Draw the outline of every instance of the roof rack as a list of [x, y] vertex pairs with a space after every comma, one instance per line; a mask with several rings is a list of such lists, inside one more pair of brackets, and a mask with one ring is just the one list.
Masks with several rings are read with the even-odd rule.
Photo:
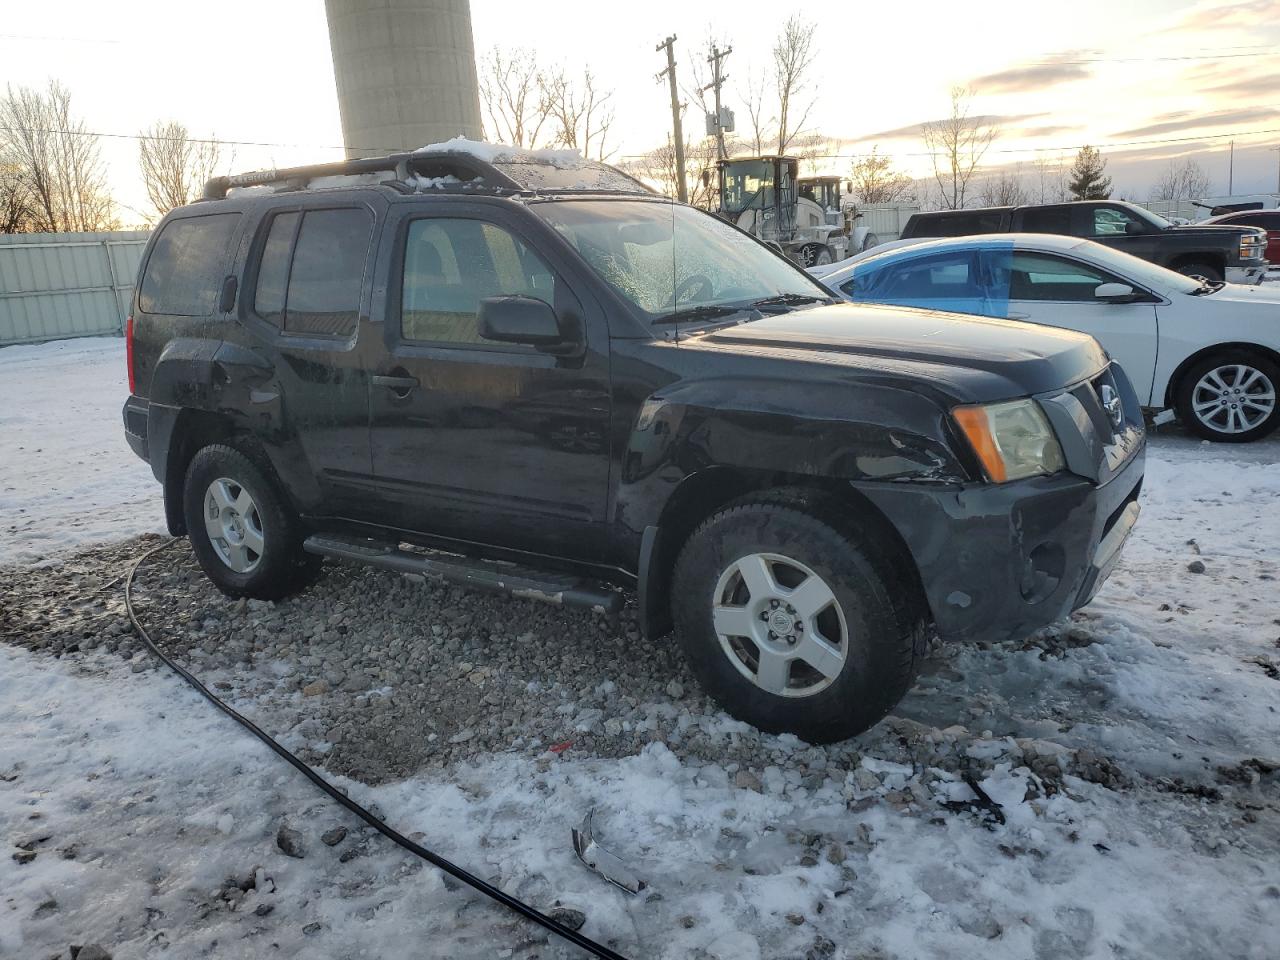
[[[513, 148], [509, 154], [492, 154], [492, 159], [460, 150], [429, 150], [216, 177], [206, 183], [201, 200], [224, 199], [230, 189], [259, 186], [274, 186], [278, 192], [306, 189], [314, 180], [331, 177], [389, 174], [383, 182], [409, 192], [427, 186], [444, 191], [508, 194], [532, 193], [636, 193], [652, 195], [654, 191], [630, 175], [602, 162], [578, 159], [569, 167], [562, 161], [543, 158], [536, 153]], [[581, 184], [556, 184], [556, 178], [536, 175], [534, 168], [551, 171], [581, 171], [608, 182], [608, 187], [595, 188]]]

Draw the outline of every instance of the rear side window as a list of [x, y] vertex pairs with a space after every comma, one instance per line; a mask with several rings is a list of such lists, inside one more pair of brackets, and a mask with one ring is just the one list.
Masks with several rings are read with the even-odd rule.
[[166, 224], [157, 238], [147, 263], [139, 292], [139, 308], [142, 313], [201, 317], [211, 315], [217, 300], [221, 281], [226, 274], [229, 244], [240, 217], [240, 213], [224, 213], [173, 220]]
[[1049, 207], [1041, 209], [1029, 209], [1022, 211], [1021, 231], [1026, 232], [1071, 235], [1071, 207]]
[[261, 256], [254, 298], [254, 311], [262, 318], [288, 333], [304, 336], [349, 337], [356, 327], [372, 224], [371, 214], [360, 207], [281, 213], [272, 218]]
[[971, 251], [960, 251], [953, 253], [890, 264], [866, 276], [856, 276], [842, 287], [845, 293], [860, 300], [918, 301], [980, 298], [982, 294], [982, 287], [977, 277], [976, 258]]
[[920, 217], [919, 226], [907, 232], [911, 236], [952, 237], [998, 232], [1002, 229], [1002, 211], [975, 211], [974, 212]]

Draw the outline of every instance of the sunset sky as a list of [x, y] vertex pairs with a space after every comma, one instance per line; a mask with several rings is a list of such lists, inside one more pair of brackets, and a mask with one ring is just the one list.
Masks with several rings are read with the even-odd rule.
[[[1029, 162], [1040, 156], [1069, 156], [1083, 142], [1102, 147], [1119, 192], [1142, 199], [1168, 159], [1192, 153], [1210, 173], [1215, 192], [1227, 192], [1227, 134], [1235, 134], [1235, 192], [1276, 190], [1280, 140], [1280, 0], [1182, 3], [1166, 0], [1053, 4], [1013, 0], [980, 0], [968, 4], [928, 2], [827, 4], [802, 8], [819, 20], [810, 127], [840, 141], [840, 153], [863, 153], [877, 143], [911, 174], [928, 173], [918, 125], [945, 113], [949, 86], [962, 83], [975, 89], [974, 112], [998, 119], [1002, 134], [986, 158], [989, 164]], [[7, 3], [0, 31], [0, 81], [35, 86], [54, 76], [71, 88], [74, 105], [92, 131], [131, 135], [159, 119], [179, 119], [196, 135], [272, 145], [235, 145], [235, 170], [338, 158], [341, 136], [322, 0], [230, 0], [224, 3], [63, 1], [57, 4]], [[792, 7], [754, 2], [697, 6], [663, 0], [634, 4], [566, 1], [544, 4], [472, 0], [473, 26], [479, 55], [496, 45], [533, 47], [543, 60], [576, 71], [587, 65], [615, 95], [617, 159], [663, 143], [671, 120], [666, 89], [653, 75], [665, 65], [654, 45], [675, 32], [681, 71], [710, 34], [735, 48], [727, 63], [726, 102], [737, 109], [740, 131], [746, 120], [739, 96], [750, 70], [766, 67], [773, 38]], [[133, 139], [105, 141], [113, 188], [126, 206], [145, 207]], [[845, 172], [849, 159], [831, 159], [831, 172]], [[691, 130], [702, 127], [690, 110]]]

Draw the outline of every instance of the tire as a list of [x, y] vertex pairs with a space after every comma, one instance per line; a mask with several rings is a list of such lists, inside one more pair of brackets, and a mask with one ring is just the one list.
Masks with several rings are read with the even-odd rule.
[[781, 493], [752, 497], [719, 511], [695, 530], [681, 551], [673, 573], [672, 611], [677, 638], [703, 688], [731, 715], [769, 733], [793, 733], [812, 744], [844, 740], [873, 726], [898, 703], [911, 686], [926, 636], [913, 585], [904, 582], [903, 558], [892, 556], [876, 545], [877, 539], [851, 528], [846, 530], [821, 517], [837, 515], [798, 498]]
[[1211, 281], [1221, 281], [1225, 278], [1222, 270], [1210, 264], [1201, 262], [1190, 262], [1177, 265], [1175, 270], [1182, 275], [1192, 277], [1199, 276]]
[[809, 243], [800, 248], [799, 255], [799, 261], [801, 266], [806, 268], [819, 265], [831, 264], [832, 260], [831, 250], [824, 245], [817, 243]]
[[200, 449], [191, 460], [186, 473], [183, 492], [183, 504], [188, 533], [196, 558], [209, 579], [227, 596], [277, 600], [306, 586], [320, 569], [320, 558], [302, 552], [302, 527], [262, 458], [225, 444], [214, 444]]
[[864, 251], [869, 250], [875, 247], [879, 244], [879, 238], [873, 233], [868, 233], [865, 238], [861, 249]]
[[1175, 398], [1176, 409], [1185, 427], [1200, 437], [1214, 441], [1234, 443], [1250, 442], [1266, 436], [1280, 425], [1280, 366], [1268, 357], [1240, 350], [1231, 350], [1212, 355], [1197, 362], [1185, 371], [1178, 382]]

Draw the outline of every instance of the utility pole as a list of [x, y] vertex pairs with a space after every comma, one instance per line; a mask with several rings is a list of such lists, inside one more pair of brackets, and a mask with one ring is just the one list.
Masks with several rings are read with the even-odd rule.
[[1277, 153], [1277, 194], [1280, 195], [1280, 146], [1276, 146], [1269, 149]]
[[1234, 140], [1230, 140], [1229, 167], [1229, 173], [1228, 196], [1234, 195], [1233, 186], [1234, 160]]
[[660, 51], [665, 48], [667, 59], [667, 68], [656, 75], [658, 82], [665, 75], [669, 81], [673, 123], [673, 128], [676, 163], [677, 194], [680, 202], [687, 203], [686, 171], [683, 138], [673, 46], [677, 36], [671, 35], [664, 42], [657, 45], [655, 50]]
[[733, 52], [731, 47], [722, 51], [713, 44], [711, 54], [706, 61], [712, 65], [713, 80], [711, 84], [703, 89], [714, 89], [715, 127], [717, 143], [717, 157], [722, 160], [727, 158], [727, 152], [725, 146], [721, 109], [721, 90], [724, 80], [728, 78], [722, 73], [721, 61]]

